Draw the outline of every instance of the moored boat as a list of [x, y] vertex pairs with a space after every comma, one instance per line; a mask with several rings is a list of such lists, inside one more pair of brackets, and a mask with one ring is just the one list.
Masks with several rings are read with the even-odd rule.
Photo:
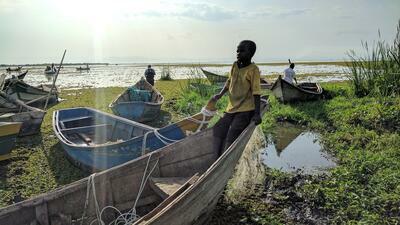
[[300, 83], [298, 86], [285, 81], [280, 75], [273, 85], [271, 89], [273, 94], [283, 103], [299, 101], [305, 101], [321, 99], [323, 96], [323, 90], [319, 84], [315, 83]]
[[63, 148], [72, 162], [83, 170], [94, 171], [104, 170], [123, 163], [138, 157], [150, 151], [153, 151], [178, 140], [185, 138], [193, 132], [206, 128], [207, 123], [211, 118], [211, 116], [203, 116], [203, 114], [198, 114], [162, 128], [156, 129], [146, 125], [142, 124], [93, 109], [89, 108], [74, 108], [55, 111], [53, 115], [53, 128], [60, 141]]
[[9, 84], [2, 89], [8, 95], [12, 97], [20, 100], [24, 102], [30, 106], [42, 108], [45, 104], [47, 98], [49, 96], [48, 106], [54, 105], [58, 103], [58, 91], [56, 88], [52, 90], [50, 95], [49, 94], [51, 87], [46, 85], [42, 85], [35, 87], [28, 84], [21, 80], [17, 79], [11, 79]]
[[47, 66], [45, 70], [44, 71], [45, 74], [48, 75], [52, 75], [56, 74], [57, 70], [55, 67], [53, 67]]
[[[226, 81], [229, 78], [226, 76], [224, 76], [213, 73], [205, 70], [201, 68], [202, 71], [210, 82], [212, 84], [217, 84], [215, 85], [223, 86]], [[269, 83], [268, 82], [266, 79], [260, 78], [260, 83], [261, 89], [270, 89], [272, 85]]]
[[19, 66], [15, 68], [8, 67], [6, 70], [8, 72], [17, 72], [21, 70], [22, 68], [23, 67]]
[[79, 66], [81, 67], [76, 67], [76, 70], [81, 71], [89, 71], [90, 69], [89, 65], [87, 63], [86, 67], [83, 67]]
[[158, 90], [145, 80], [143, 78], [134, 85], [126, 90], [115, 99], [109, 106], [112, 110], [114, 114], [125, 118], [139, 122], [146, 122], [151, 121], [158, 117], [162, 105], [164, 101], [164, 97], [162, 95]]
[[22, 124], [21, 129], [18, 136], [24, 136], [29, 135], [36, 134], [40, 132], [40, 128], [45, 114], [45, 111], [27, 105], [21, 101], [8, 96], [2, 92], [0, 92], [0, 122], [21, 122]]
[[204, 74], [210, 82], [212, 84], [216, 84], [225, 83], [228, 78], [229, 77], [220, 75], [207, 71], [202, 68], [200, 68]]
[[11, 149], [14, 147], [15, 143], [21, 127], [22, 122], [0, 122], [0, 161], [4, 160], [9, 158]]
[[[238, 161], [255, 128], [253, 121], [248, 126], [236, 140], [222, 155], [218, 157], [218, 151], [213, 148], [213, 133], [211, 128], [200, 132], [173, 144], [164, 147], [158, 150], [123, 164], [72, 183], [45, 194], [0, 209], [0, 223], [17, 225], [28, 224], [148, 224], [175, 224], [184, 225], [193, 224], [197, 225], [206, 224], [210, 214], [213, 210], [229, 179], [233, 174]], [[262, 107], [263, 113], [267, 107], [263, 102]], [[123, 216], [119, 212], [124, 212]]]

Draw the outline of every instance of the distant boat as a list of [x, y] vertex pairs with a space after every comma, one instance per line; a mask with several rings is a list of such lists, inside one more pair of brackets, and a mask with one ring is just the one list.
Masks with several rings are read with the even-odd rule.
[[280, 75], [276, 81], [273, 85], [271, 89], [273, 94], [278, 98], [278, 100], [284, 103], [299, 101], [304, 101], [321, 99], [323, 96], [323, 90], [319, 84], [315, 83], [301, 83], [297, 86], [286, 81]]
[[[51, 88], [51, 86], [46, 85], [42, 85], [35, 87], [28, 84], [21, 80], [12, 80], [8, 86], [4, 86], [3, 91], [7, 94], [26, 103], [28, 105], [35, 107], [39, 107], [39, 108], [43, 107], [45, 103]], [[48, 105], [54, 105], [58, 103], [58, 89], [53, 89], [48, 101]]]
[[73, 108], [60, 110], [53, 112], [53, 128], [63, 148], [71, 161], [83, 170], [94, 171], [104, 170], [123, 163], [160, 148], [173, 142], [184, 138], [192, 133], [200, 130], [206, 128], [208, 122], [213, 116], [204, 116], [200, 113], [163, 128], [157, 129], [120, 117], [89, 108]]
[[9, 158], [11, 150], [14, 146], [22, 124], [21, 122], [0, 122], [0, 161], [4, 160]]
[[6, 95], [4, 92], [0, 92], [0, 122], [21, 122], [22, 126], [19, 135], [22, 136], [35, 134], [39, 133], [40, 129], [45, 113], [45, 111], [29, 106], [19, 100]]
[[221, 83], [225, 83], [228, 78], [229, 77], [220, 75], [207, 71], [202, 68], [200, 68], [210, 82], [210, 83], [215, 84]]
[[22, 68], [23, 67], [19, 66], [15, 68], [11, 68], [9, 67], [5, 70], [8, 72], [13, 72], [20, 71]]
[[[129, 220], [131, 225], [157, 224], [186, 225], [190, 224], [197, 225], [207, 224], [229, 180], [233, 175], [238, 162], [250, 139], [256, 126], [251, 122], [236, 140], [220, 156], [213, 146], [214, 138], [212, 129], [207, 129], [182, 140], [127, 162], [123, 164], [63, 186], [52, 191], [35, 197], [0, 209], [0, 224], [11, 224], [15, 225], [36, 224], [100, 224], [126, 224], [122, 219]], [[261, 106], [262, 112], [266, 112], [267, 106], [263, 101]], [[119, 211], [112, 210], [105, 206], [112, 206]], [[94, 151], [93, 154], [98, 153], [101, 158], [101, 152]], [[103, 221], [95, 221], [100, 217]], [[122, 216], [119, 212], [123, 212]]]
[[20, 74], [15, 77], [14, 75], [13, 78], [9, 78], [5, 79], [3, 87], [8, 87], [8, 84], [9, 86], [11, 81], [16, 79], [21, 80], [23, 80], [26, 75], [28, 71], [27, 69], [25, 72]]
[[90, 70], [90, 68], [88, 64], [87, 63], [86, 67], [83, 67], [79, 66], [81, 67], [76, 67], [76, 70], [81, 71], [86, 71]]
[[145, 80], [143, 78], [134, 85], [126, 90], [115, 99], [109, 106], [112, 110], [114, 114], [132, 120], [139, 122], [146, 122], [151, 121], [158, 117], [160, 110], [161, 106], [164, 102], [164, 98], [159, 91]]
[[[219, 75], [205, 70], [201, 68], [200, 68], [210, 82], [211, 84], [215, 84], [221, 86], [223, 86], [227, 80], [228, 78], [227, 76]], [[260, 83], [261, 89], [270, 89], [272, 85], [266, 80], [262, 78], [260, 78]]]
[[45, 74], [47, 75], [51, 75], [56, 74], [57, 70], [55, 67], [53, 67], [47, 66], [45, 70], [44, 71]]

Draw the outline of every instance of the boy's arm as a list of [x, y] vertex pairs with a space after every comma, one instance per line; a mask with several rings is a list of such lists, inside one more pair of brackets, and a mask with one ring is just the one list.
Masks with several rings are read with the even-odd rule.
[[230, 80], [228, 79], [225, 83], [225, 84], [221, 91], [219, 91], [221, 92], [217, 94], [212, 97], [215, 101], [217, 101], [229, 90], [229, 86]]

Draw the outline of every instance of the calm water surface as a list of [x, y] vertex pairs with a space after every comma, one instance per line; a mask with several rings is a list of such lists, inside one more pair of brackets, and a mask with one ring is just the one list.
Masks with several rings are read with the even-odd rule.
[[[117, 65], [111, 64], [109, 65], [90, 65], [90, 71], [77, 71], [75, 66], [65, 66], [62, 68], [56, 84], [61, 88], [74, 88], [97, 87], [116, 87], [114, 86], [126, 87], [130, 86], [138, 81], [143, 75], [147, 65], [127, 64]], [[300, 81], [322, 82], [329, 81], [338, 81], [347, 79], [345, 71], [347, 67], [332, 65], [303, 65], [299, 64], [294, 68]], [[21, 70], [30, 70], [25, 79], [26, 82], [32, 85], [49, 84], [51, 83], [52, 76], [48, 76], [44, 75], [45, 66], [26, 66]], [[204, 77], [204, 75], [195, 68], [190, 66], [170, 66], [169, 70], [173, 79], [181, 79], [197, 77], [197, 76]], [[273, 75], [282, 74], [286, 66], [259, 66], [262, 75]], [[231, 66], [210, 66], [203, 69], [222, 75], [229, 73]], [[159, 79], [164, 68], [160, 66], [154, 66], [157, 76], [154, 78]], [[0, 67], [0, 73], [5, 73], [6, 67]], [[313, 74], [317, 75], [324, 74], [323, 76], [303, 75], [301, 74]], [[7, 73], [9, 77], [12, 75]]]

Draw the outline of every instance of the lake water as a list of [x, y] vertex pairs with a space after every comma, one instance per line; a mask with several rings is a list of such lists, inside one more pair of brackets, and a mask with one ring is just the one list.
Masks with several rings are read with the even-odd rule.
[[319, 134], [314, 132], [304, 130], [298, 127], [291, 125], [284, 124], [280, 127], [274, 133], [269, 136], [270, 142], [266, 148], [262, 152], [263, 163], [268, 167], [278, 169], [287, 172], [295, 171], [300, 169], [305, 173], [317, 173], [322, 171], [327, 168], [334, 167], [335, 164], [329, 155], [322, 151], [323, 147], [319, 141]]
[[[56, 85], [61, 88], [74, 88], [97, 87], [115, 87], [113, 86], [127, 87], [137, 82], [143, 75], [147, 65], [131, 64], [114, 65], [90, 65], [90, 71], [77, 71], [75, 66], [65, 66], [61, 70]], [[295, 70], [300, 81], [321, 82], [346, 80], [346, 67], [334, 65], [307, 65], [297, 64]], [[45, 66], [25, 66], [21, 71], [30, 70], [25, 79], [26, 82], [32, 85], [51, 84], [52, 76], [48, 76], [44, 75]], [[169, 69], [172, 79], [182, 79], [194, 77], [206, 77], [197, 69], [190, 66], [170, 66]], [[262, 75], [268, 76], [282, 74], [284, 69], [288, 66], [264, 66], [259, 66]], [[203, 68], [211, 72], [223, 75], [229, 73], [231, 66], [209, 66]], [[163, 70], [162, 66], [154, 66], [157, 76], [154, 78], [159, 79]], [[0, 73], [5, 73], [6, 67], [0, 67]], [[303, 74], [312, 74], [307, 76]], [[7, 73], [9, 77], [12, 75]]]

